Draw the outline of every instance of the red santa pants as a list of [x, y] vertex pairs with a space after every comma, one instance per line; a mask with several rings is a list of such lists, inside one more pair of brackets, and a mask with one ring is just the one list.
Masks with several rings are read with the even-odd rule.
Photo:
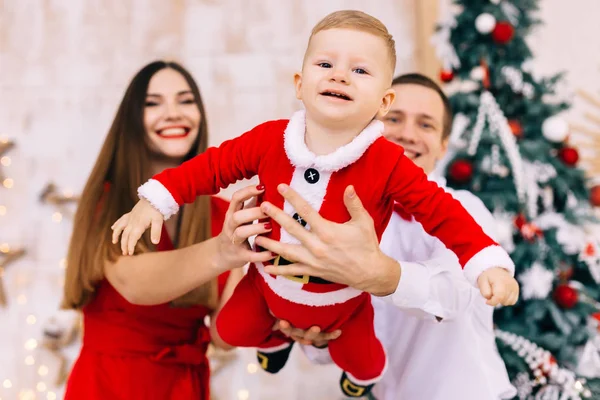
[[288, 321], [295, 327], [302, 329], [318, 326], [326, 333], [340, 328], [342, 333], [339, 338], [330, 342], [328, 348], [333, 361], [342, 369], [357, 379], [363, 381], [375, 380], [381, 376], [385, 367], [386, 357], [384, 350], [374, 331], [374, 314], [369, 294], [363, 293], [343, 303], [325, 306], [312, 306], [294, 303], [279, 296], [270, 289], [253, 264], [248, 273], [237, 286], [232, 296], [220, 312], [216, 322], [217, 331], [224, 341], [233, 346], [269, 349], [292, 341], [279, 331], [273, 331], [272, 327], [278, 318]]

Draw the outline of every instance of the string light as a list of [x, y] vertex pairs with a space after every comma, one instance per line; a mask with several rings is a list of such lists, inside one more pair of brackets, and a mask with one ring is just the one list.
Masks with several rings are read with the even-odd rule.
[[25, 349], [29, 350], [33, 350], [38, 347], [36, 346], [38, 345], [37, 340], [36, 340], [32, 338], [25, 342]]
[[17, 302], [19, 305], [23, 305], [27, 304], [27, 297], [23, 294], [22, 294], [17, 297]]
[[19, 399], [22, 400], [35, 400], [36, 396], [35, 392], [33, 390], [29, 389], [25, 390], [22, 390], [19, 394]]
[[7, 209], [5, 206], [1, 206], [0, 204], [0, 216], [2, 216], [6, 215]]
[[61, 213], [59, 212], [54, 212], [52, 216], [52, 220], [57, 223], [61, 222], [63, 217]]
[[25, 358], [25, 364], [30, 366], [34, 364], [35, 362], [35, 360], [33, 356], [30, 355]]
[[55, 400], [57, 399], [57, 395], [53, 392], [48, 392], [46, 397], [47, 399], [48, 400]]
[[41, 365], [38, 369], [38, 374], [41, 376], [46, 376], [48, 373], [49, 372], [49, 368], [45, 365]]
[[5, 379], [3, 382], [3, 387], [7, 389], [11, 388], [12, 387], [12, 383], [11, 382], [9, 379]]
[[240, 389], [237, 394], [239, 400], [248, 400], [249, 396], [249, 394], [248, 390], [244, 389]]
[[11, 161], [10, 157], [6, 156], [0, 158], [0, 164], [1, 164], [6, 167], [10, 166], [11, 165]]
[[10, 251], [10, 245], [9, 247], [8, 243], [3, 243], [1, 244], [0, 245], [0, 252], [5, 253], [11, 252]]
[[5, 178], [3, 182], [3, 186], [8, 189], [11, 189], [13, 187], [14, 183], [13, 179], [9, 178]]
[[253, 363], [249, 363], [251, 364], [248, 364], [247, 369], [248, 373], [253, 374], [257, 372], [258, 371], [258, 367], [257, 364]]
[[26, 318], [26, 322], [30, 325], [32, 325], [36, 323], [36, 317], [34, 315], [30, 315]]
[[43, 392], [47, 390], [47, 387], [45, 383], [43, 382], [38, 382], [36, 386], [36, 387], [39, 392]]

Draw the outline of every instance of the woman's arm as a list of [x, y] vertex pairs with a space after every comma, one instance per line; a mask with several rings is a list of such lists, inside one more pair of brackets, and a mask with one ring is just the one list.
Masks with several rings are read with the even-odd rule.
[[105, 276], [114, 288], [132, 304], [151, 305], [168, 302], [213, 279], [223, 272], [240, 267], [249, 262], [263, 262], [273, 258], [269, 251], [255, 252], [250, 249], [247, 239], [251, 236], [270, 231], [264, 223], [252, 224], [253, 221], [266, 217], [258, 207], [244, 208], [244, 202], [262, 192], [255, 185], [240, 190], [234, 193], [226, 215], [222, 233], [216, 237], [189, 247], [165, 252], [154, 252], [133, 256], [120, 256], [115, 263], [108, 262], [105, 266]]

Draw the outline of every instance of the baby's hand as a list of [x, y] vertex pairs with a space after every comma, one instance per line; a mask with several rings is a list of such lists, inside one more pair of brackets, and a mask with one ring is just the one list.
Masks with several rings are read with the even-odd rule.
[[121, 245], [123, 255], [133, 255], [136, 244], [146, 229], [151, 226], [151, 240], [153, 244], [158, 244], [160, 240], [161, 232], [164, 216], [157, 210], [145, 199], [141, 199], [134, 207], [131, 212], [125, 214], [114, 223], [111, 228], [113, 231], [112, 240], [114, 245], [118, 242], [119, 236], [122, 232]]
[[519, 293], [519, 286], [517, 282], [506, 269], [499, 267], [495, 267], [486, 270], [479, 275], [477, 282], [482, 296], [487, 299], [487, 304], [493, 306], [500, 304], [507, 306], [514, 305], [518, 299]]

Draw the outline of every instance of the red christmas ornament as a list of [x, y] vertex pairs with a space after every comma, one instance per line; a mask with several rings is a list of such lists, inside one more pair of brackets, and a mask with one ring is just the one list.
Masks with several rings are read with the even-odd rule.
[[569, 147], [564, 147], [559, 150], [559, 151], [558, 155], [565, 165], [570, 166], [572, 167], [576, 165], [579, 159], [579, 155], [577, 150], [575, 148]]
[[453, 80], [454, 78], [454, 73], [452, 70], [448, 70], [442, 69], [440, 73], [440, 80], [443, 82], [447, 83]]
[[525, 217], [521, 214], [518, 214], [514, 221], [515, 226], [520, 230], [526, 222], [526, 221]]
[[492, 32], [492, 37], [495, 42], [499, 44], [506, 44], [511, 41], [514, 35], [514, 27], [507, 21], [500, 21], [496, 23], [496, 24]]
[[543, 231], [536, 225], [527, 221], [523, 215], [520, 214], [515, 218], [514, 223], [515, 225], [525, 239], [533, 243], [536, 237], [543, 237]]
[[592, 313], [590, 317], [594, 320], [595, 320], [595, 325], [598, 332], [600, 332], [600, 312]]
[[600, 206], [600, 184], [596, 186], [592, 187], [590, 191], [590, 204], [596, 207]]
[[510, 120], [509, 119], [508, 124], [512, 132], [515, 137], [519, 138], [521, 137], [523, 133], [523, 129], [521, 123], [517, 120]]
[[456, 160], [450, 167], [449, 171], [449, 175], [452, 180], [458, 183], [466, 183], [470, 181], [472, 177], [473, 173], [473, 167], [472, 163], [467, 160]]
[[555, 289], [553, 295], [554, 301], [561, 307], [567, 309], [571, 309], [577, 304], [578, 300], [578, 292], [573, 288], [566, 284], [559, 284]]

